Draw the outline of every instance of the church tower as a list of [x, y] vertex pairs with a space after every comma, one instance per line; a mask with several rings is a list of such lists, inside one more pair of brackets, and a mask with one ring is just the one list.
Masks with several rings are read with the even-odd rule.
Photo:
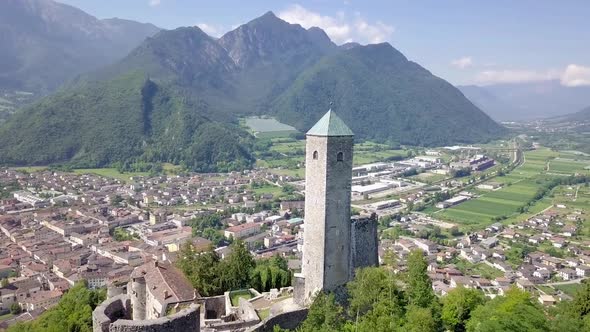
[[305, 217], [303, 241], [302, 271], [297, 280], [300, 289], [296, 291], [296, 301], [302, 304], [309, 304], [316, 293], [322, 290], [331, 291], [348, 282], [352, 274], [351, 249], [351, 223], [350, 206], [353, 151], [353, 133], [347, 126], [331, 109], [306, 133], [306, 175], [305, 198]]

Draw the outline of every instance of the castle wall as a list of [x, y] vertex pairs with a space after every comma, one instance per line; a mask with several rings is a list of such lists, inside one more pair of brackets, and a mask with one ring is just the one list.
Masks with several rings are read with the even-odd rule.
[[200, 323], [199, 308], [196, 304], [190, 307], [182, 310], [174, 315], [163, 317], [157, 319], [136, 321], [134, 320], [118, 320], [111, 324], [109, 331], [112, 332], [176, 332], [180, 331], [187, 332], [196, 332], [200, 331]]
[[269, 318], [265, 321], [255, 326], [248, 330], [248, 332], [271, 332], [274, 330], [274, 326], [278, 326], [283, 329], [294, 330], [304, 321], [307, 316], [308, 312], [308, 308], [302, 308], [302, 309], [286, 312]]
[[368, 216], [353, 216], [351, 219], [352, 224], [351, 237], [351, 243], [352, 247], [351, 254], [351, 263], [352, 267], [351, 272], [352, 274], [357, 268], [373, 266], [378, 266], [379, 262], [378, 257], [378, 243], [377, 222], [377, 218], [375, 214]]
[[[350, 236], [351, 232], [350, 215], [350, 195], [352, 171], [353, 136], [308, 136], [306, 146], [306, 183], [304, 247], [302, 265], [302, 274], [305, 279], [305, 298], [307, 303], [318, 290], [332, 290], [346, 283], [350, 276]], [[338, 153], [342, 153], [342, 160], [338, 160]]]
[[178, 332], [176, 331], [197, 332], [200, 330], [200, 325], [199, 306], [194, 304], [189, 307], [173, 315], [151, 320], [130, 320], [133, 309], [131, 306], [131, 298], [127, 295], [118, 295], [105, 301], [100, 305], [96, 307], [93, 313], [93, 332]]
[[109, 332], [109, 328], [112, 321], [120, 318], [125, 319], [131, 318], [131, 302], [128, 296], [123, 294], [108, 299], [94, 309], [92, 317], [93, 321], [93, 332]]
[[131, 300], [133, 308], [133, 320], [139, 320], [146, 319], [146, 284], [144, 278], [133, 278], [130, 283], [132, 287], [128, 287], [128, 294]]

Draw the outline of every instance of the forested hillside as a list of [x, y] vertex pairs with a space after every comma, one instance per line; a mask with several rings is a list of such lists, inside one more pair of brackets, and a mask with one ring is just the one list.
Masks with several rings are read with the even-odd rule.
[[67, 88], [20, 112], [0, 128], [0, 163], [10, 165], [68, 163], [77, 167], [96, 167], [145, 161], [174, 162], [198, 171], [235, 169], [251, 166], [250, 137], [236, 126], [239, 117], [247, 115], [271, 115], [305, 132], [333, 105], [334, 110], [351, 126], [357, 138], [422, 146], [480, 142], [499, 137], [506, 131], [471, 103], [454, 87], [406, 58], [389, 44], [338, 47], [318, 28], [307, 29], [282, 21], [270, 12], [215, 40], [196, 27], [180, 28], [170, 31], [163, 31], [148, 39], [119, 62], [81, 77]]

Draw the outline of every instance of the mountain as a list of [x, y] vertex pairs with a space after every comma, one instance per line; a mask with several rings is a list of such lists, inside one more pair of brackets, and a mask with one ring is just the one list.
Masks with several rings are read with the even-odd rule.
[[[473, 102], [493, 117], [503, 120], [527, 120], [554, 117], [574, 112], [590, 104], [590, 86], [570, 87], [563, 86], [558, 79], [538, 82], [516, 83], [496, 84], [483, 87], [477, 87], [480, 92], [475, 92], [473, 86], [460, 86], [459, 89]], [[482, 94], [493, 96], [491, 99], [482, 97]], [[505, 106], [509, 111], [505, 112]]]
[[299, 75], [292, 85], [274, 101], [273, 108], [279, 119], [300, 129], [307, 129], [317, 121], [318, 115], [332, 103], [338, 114], [360, 138], [388, 141], [411, 145], [442, 145], [457, 142], [472, 143], [497, 137], [503, 131], [501, 127], [470, 102], [454, 87], [417, 64], [408, 60], [405, 56], [387, 43], [353, 47], [325, 57]]
[[100, 20], [76, 8], [50, 0], [1, 0], [0, 5], [0, 55], [0, 91], [13, 91], [17, 90], [31, 92], [37, 95], [43, 95], [53, 91], [63, 83], [79, 74], [114, 62], [125, 56], [148, 36], [155, 34], [160, 29], [153, 25], [118, 19]]
[[589, 106], [577, 112], [563, 115], [556, 117], [555, 117], [548, 119], [551, 122], [565, 123], [566, 122], [579, 122], [590, 123], [590, 106]]
[[458, 86], [457, 88], [475, 105], [482, 110], [492, 118], [497, 121], [501, 121], [518, 120], [518, 112], [506, 102], [490, 92], [484, 87], [472, 85], [468, 85], [466, 86]]
[[333, 108], [354, 130], [357, 138], [416, 145], [435, 145], [478, 142], [498, 137], [506, 131], [465, 98], [456, 88], [406, 58], [389, 44], [336, 46], [320, 28], [303, 29], [300, 25], [286, 23], [270, 12], [216, 39], [212, 38], [195, 26], [160, 32], [146, 40], [117, 63], [84, 75], [68, 88], [21, 111], [0, 128], [0, 153], [0, 163], [13, 165], [58, 163], [67, 162], [87, 166], [101, 166], [120, 163], [161, 161], [185, 164], [193, 169], [203, 171], [235, 169], [251, 165], [252, 138], [238, 126], [238, 118], [245, 115], [272, 115], [304, 132], [323, 115], [333, 101]]

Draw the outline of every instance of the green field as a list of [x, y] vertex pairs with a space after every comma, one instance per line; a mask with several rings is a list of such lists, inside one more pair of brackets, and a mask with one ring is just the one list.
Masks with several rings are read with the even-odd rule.
[[[257, 160], [256, 167], [275, 169], [281, 168], [275, 174], [298, 175], [303, 178], [304, 174], [297, 165], [303, 164], [305, 157], [305, 141], [287, 137], [262, 137], [258, 134], [257, 138], [270, 143], [269, 151], [274, 155], [262, 154]], [[407, 150], [391, 149], [388, 145], [371, 142], [363, 142], [354, 145], [354, 151], [353, 162], [354, 166], [371, 163], [385, 161], [393, 157], [407, 156]]]
[[460, 259], [455, 262], [455, 267], [466, 275], [479, 275], [487, 279], [494, 279], [505, 274], [501, 271], [484, 263], [473, 264], [465, 260]]
[[549, 162], [549, 172], [554, 173], [560, 173], [566, 175], [577, 173], [583, 173], [587, 174], [590, 172], [588, 169], [584, 169], [590, 165], [589, 162], [578, 161], [569, 159], [554, 159]]
[[113, 168], [95, 168], [93, 169], [75, 169], [73, 172], [77, 174], [93, 174], [105, 177], [109, 177], [125, 182], [131, 181], [129, 177], [140, 176], [148, 176], [148, 172], [132, 172], [120, 173], [117, 169]]
[[237, 290], [239, 291], [234, 291], [230, 292], [230, 299], [233, 307], [234, 306], [238, 306], [239, 304], [239, 299], [241, 298], [245, 298], [243, 299], [248, 300], [253, 297], [249, 290]]
[[560, 290], [566, 294], [573, 297], [581, 287], [583, 285], [579, 284], [566, 284], [562, 285], [558, 285], [552, 286], [556, 289]]
[[[542, 184], [541, 180], [547, 178], [551, 175], [545, 175], [547, 166], [559, 153], [546, 149], [539, 149], [532, 151], [526, 151], [525, 156], [525, 163], [504, 177], [496, 177], [490, 181], [499, 182], [505, 184], [501, 189], [484, 193], [479, 197], [468, 201], [457, 206], [436, 212], [436, 216], [456, 222], [465, 228], [470, 229], [483, 228], [494, 222], [493, 218], [504, 217], [511, 221], [519, 220], [517, 209], [531, 200]], [[548, 201], [543, 199], [533, 206], [528, 213], [539, 212], [550, 205]]]
[[47, 170], [49, 168], [46, 166], [28, 166], [26, 167], [17, 167], [11, 168], [18, 171], [20, 171], [30, 173]]
[[262, 186], [251, 190], [256, 194], [272, 194], [275, 196], [280, 195], [282, 192], [282, 188], [278, 186], [273, 185], [269, 183], [267, 183]]
[[0, 315], [0, 322], [6, 320], [10, 319], [15, 316], [14, 315], [10, 313], [2, 315]]
[[282, 175], [300, 178], [304, 179], [305, 175], [305, 168], [289, 169], [288, 169], [275, 168], [270, 170], [271, 173], [279, 175]]
[[266, 138], [264, 139], [273, 138], [288, 137], [292, 134], [299, 133], [294, 127], [282, 123], [273, 118], [259, 117], [248, 117], [241, 120], [241, 124], [245, 127], [249, 128], [252, 132], [257, 138]]

